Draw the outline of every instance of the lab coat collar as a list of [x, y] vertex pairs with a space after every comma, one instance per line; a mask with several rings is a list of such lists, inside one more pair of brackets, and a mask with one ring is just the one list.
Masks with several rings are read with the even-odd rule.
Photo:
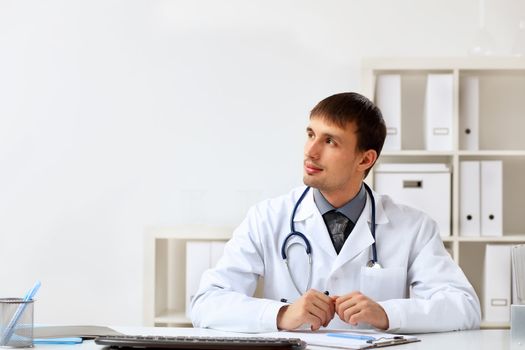
[[[368, 194], [366, 204], [364, 209], [349, 237], [348, 237], [338, 256], [334, 247], [323, 219], [314, 201], [313, 195], [313, 191], [310, 190], [305, 197], [299, 207], [294, 218], [295, 223], [306, 220], [304, 228], [302, 232], [313, 242], [328, 254], [336, 259], [333, 266], [333, 271], [358, 255], [374, 242], [370, 229], [371, 221], [371, 200]], [[389, 222], [388, 218], [385, 213], [380, 196], [373, 191], [376, 207], [376, 225], [384, 224]], [[319, 228], [319, 232], [313, 232], [314, 228]], [[376, 231], [382, 230], [380, 227], [376, 227]]]
[[[315, 203], [312, 190], [310, 190], [305, 197], [299, 207], [294, 218], [294, 223], [300, 223], [304, 221], [302, 229], [298, 224], [295, 229], [300, 231], [307, 236], [314, 248], [319, 247], [327, 254], [334, 259], [337, 255], [322, 216], [319, 211]], [[317, 252], [313, 252], [314, 256]]]
[[[298, 209], [294, 218], [294, 222], [302, 221], [312, 216], [315, 212], [319, 212], [313, 198], [313, 192], [311, 188], [303, 200]], [[372, 191], [374, 195], [376, 207], [376, 224], [384, 224], [389, 222], [388, 218], [385, 213], [382, 204], [380, 197], [375, 191]], [[371, 199], [367, 192], [367, 199], [365, 207], [363, 210], [363, 212], [358, 221], [367, 214], [367, 222], [371, 225], [371, 207], [370, 203]]]
[[[376, 209], [376, 225], [379, 224], [385, 224], [389, 222], [389, 220], [386, 214], [383, 206], [383, 202], [381, 196], [373, 190], [372, 191], [374, 196]], [[363, 211], [364, 212], [366, 212], [366, 210], [369, 210], [367, 218], [369, 225], [371, 224], [371, 203], [370, 205], [371, 199], [367, 192], [367, 203]]]

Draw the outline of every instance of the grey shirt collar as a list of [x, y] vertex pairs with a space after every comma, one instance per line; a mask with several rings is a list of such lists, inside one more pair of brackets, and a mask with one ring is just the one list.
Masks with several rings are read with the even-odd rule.
[[366, 191], [363, 184], [361, 188], [357, 195], [348, 202], [339, 208], [335, 208], [327, 201], [319, 190], [315, 188], [312, 189], [313, 193], [314, 201], [322, 216], [329, 211], [333, 210], [337, 210], [343, 214], [355, 224], [364, 208], [366, 203]]

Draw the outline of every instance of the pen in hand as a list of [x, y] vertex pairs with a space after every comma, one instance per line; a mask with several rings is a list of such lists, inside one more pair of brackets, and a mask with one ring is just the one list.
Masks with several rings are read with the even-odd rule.
[[[285, 298], [281, 298], [280, 301], [281, 302], [291, 304], [294, 303]], [[324, 291], [324, 294], [328, 296], [329, 296], [329, 291]]]

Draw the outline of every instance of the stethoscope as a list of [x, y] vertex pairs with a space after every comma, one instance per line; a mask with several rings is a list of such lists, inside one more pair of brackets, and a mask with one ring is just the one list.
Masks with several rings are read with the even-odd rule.
[[[299, 237], [303, 241], [308, 259], [308, 278], [305, 292], [310, 289], [312, 281], [312, 248], [309, 239], [302, 233], [295, 230], [294, 220], [297, 209], [307, 194], [311, 187], [307, 187], [301, 195], [295, 205], [290, 220], [290, 225], [291, 233], [288, 234], [284, 240], [281, 247], [281, 254], [292, 282], [299, 295], [303, 295], [290, 269], [288, 258], [288, 252], [291, 247], [295, 245], [303, 245], [298, 242], [293, 242], [288, 245], [287, 242], [295, 236]], [[375, 228], [376, 230], [375, 219], [376, 214], [375, 209], [375, 200], [371, 188], [365, 183], [363, 183], [366, 190], [371, 200], [371, 233], [374, 240], [372, 244], [372, 259], [367, 263], [367, 267], [374, 268], [381, 268], [381, 266], [378, 262], [376, 245], [375, 240]]]

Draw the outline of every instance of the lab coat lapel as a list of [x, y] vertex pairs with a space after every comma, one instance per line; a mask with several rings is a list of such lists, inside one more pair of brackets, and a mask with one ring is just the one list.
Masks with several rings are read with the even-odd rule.
[[318, 247], [324, 251], [325, 253], [334, 258], [337, 256], [324, 221], [313, 199], [313, 192], [311, 189], [299, 207], [294, 219], [296, 229], [306, 235], [312, 245], [312, 253], [315, 259], [316, 251]]

